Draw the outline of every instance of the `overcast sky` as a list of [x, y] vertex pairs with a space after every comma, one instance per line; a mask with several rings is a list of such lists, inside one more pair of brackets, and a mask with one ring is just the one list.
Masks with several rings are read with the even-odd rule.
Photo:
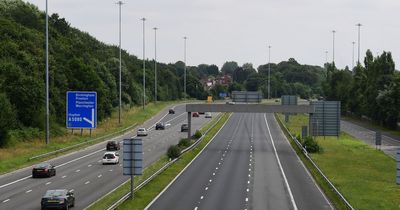
[[[384, 51], [391, 51], [397, 65], [400, 61], [400, 0], [394, 0], [212, 0], [145, 0], [139, 1], [125, 0], [122, 9], [122, 47], [132, 54], [142, 58], [142, 23], [139, 19], [146, 16], [146, 58], [154, 59], [154, 27], [160, 28], [157, 33], [157, 48], [158, 60], [167, 63], [173, 63], [179, 60], [183, 60], [183, 37], [187, 35], [187, 65], [197, 65], [202, 63], [215, 64], [221, 67], [224, 62], [234, 60], [241, 64], [248, 62], [253, 63], [255, 67], [268, 62], [268, 50], [267, 45], [271, 45], [271, 62], [279, 62], [294, 57], [299, 63], [315, 65], [322, 65], [325, 61], [325, 51], [328, 51], [328, 61], [332, 61], [332, 30], [336, 30], [335, 51], [335, 61], [339, 68], [352, 65], [352, 41], [357, 42], [357, 23], [363, 24], [361, 31], [361, 57], [368, 48], [375, 54]], [[72, 26], [89, 33], [99, 40], [108, 44], [118, 45], [118, 7], [115, 0], [49, 0], [49, 12], [58, 14], [66, 19]], [[25, 0], [38, 6], [42, 11], [45, 7], [45, 0]], [[357, 60], [357, 43], [355, 49], [355, 60]]]

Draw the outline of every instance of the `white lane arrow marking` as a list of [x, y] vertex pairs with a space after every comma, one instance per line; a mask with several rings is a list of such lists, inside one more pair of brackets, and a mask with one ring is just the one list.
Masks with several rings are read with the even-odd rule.
[[91, 123], [91, 127], [94, 128], [95, 127], [94, 124], [94, 109], [90, 110], [92, 111], [91, 120], [86, 118], [87, 117], [83, 117], [83, 120], [89, 123], [90, 125]]

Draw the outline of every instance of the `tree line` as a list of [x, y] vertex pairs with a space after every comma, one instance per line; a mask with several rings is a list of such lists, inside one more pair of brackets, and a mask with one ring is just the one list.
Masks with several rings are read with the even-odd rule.
[[350, 114], [361, 118], [365, 118], [392, 129], [397, 128], [400, 116], [400, 72], [395, 70], [395, 64], [390, 52], [384, 52], [380, 55], [373, 56], [370, 50], [368, 50], [364, 59], [364, 65], [358, 64], [352, 71], [347, 68], [340, 70], [336, 68], [334, 63], [326, 64], [327, 72], [327, 81], [323, 87], [327, 100], [340, 100], [342, 105], [342, 110], [344, 114]]

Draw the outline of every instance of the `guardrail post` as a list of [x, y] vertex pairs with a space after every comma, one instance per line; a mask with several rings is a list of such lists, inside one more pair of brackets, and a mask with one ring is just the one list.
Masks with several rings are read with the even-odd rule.
[[397, 179], [397, 184], [400, 185], [400, 148], [398, 148], [397, 153], [397, 177], [396, 181]]
[[190, 139], [191, 137], [191, 112], [188, 112], [187, 118], [188, 124], [188, 137], [186, 138]]

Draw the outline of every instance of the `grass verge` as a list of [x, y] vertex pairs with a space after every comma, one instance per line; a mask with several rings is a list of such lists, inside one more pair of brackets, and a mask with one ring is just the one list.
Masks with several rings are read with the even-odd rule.
[[[339, 138], [334, 137], [318, 138], [317, 141], [324, 149], [323, 153], [309, 155], [350, 203], [356, 209], [400, 209], [400, 186], [396, 185], [396, 162], [381, 151], [376, 150], [360, 140], [342, 132]], [[301, 153], [297, 150], [300, 157], [323, 190], [335, 205], [339, 209], [347, 209], [330, 189], [330, 188], [314, 169]], [[309, 118], [305, 115], [291, 116], [289, 123], [285, 123], [291, 133], [295, 135], [300, 134], [302, 125], [307, 125]], [[293, 145], [293, 141], [291, 141], [293, 147], [297, 149], [297, 146]], [[283, 119], [281, 114], [280, 119]]]
[[[230, 115], [227, 114], [221, 115], [221, 119], [216, 126], [213, 127], [210, 131], [198, 145], [192, 150], [185, 153], [174, 163], [163, 172], [142, 188], [135, 192], [134, 199], [132, 200], [128, 200], [121, 205], [118, 209], [144, 209], [173, 179], [175, 177], [180, 173], [183, 169], [205, 146], [212, 138], [226, 121]], [[114, 194], [118, 194], [118, 196], [110, 195], [100, 200], [93, 205], [87, 210], [105, 209], [129, 191], [130, 187], [130, 181], [124, 185], [116, 190]], [[150, 169], [151, 173], [146, 174], [149, 169], [150, 168], [146, 168], [141, 180], [144, 180], [164, 165], [165, 165], [166, 155], [159, 160], [154, 164], [156, 164], [154, 169]], [[212, 126], [218, 118], [214, 118], [214, 119], [201, 129], [203, 131]], [[137, 183], [135, 179], [135, 187]]]
[[[81, 137], [80, 131], [75, 130], [75, 134], [72, 134], [70, 129], [65, 135], [55, 137], [51, 137], [49, 146], [45, 144], [43, 139], [35, 139], [31, 141], [21, 142], [11, 147], [5, 148], [0, 148], [0, 174], [3, 174], [47, 159], [55, 157], [56, 155], [41, 159], [37, 159], [33, 161], [29, 161], [30, 157], [42, 154], [84, 142], [88, 140], [111, 134], [122, 130], [134, 124], [140, 125], [166, 107], [177, 102], [160, 102], [156, 104], [150, 103], [144, 111], [139, 107], [133, 107], [129, 109], [124, 109], [121, 115], [121, 124], [118, 123], [118, 112], [114, 112], [111, 117], [99, 123], [97, 128], [92, 131], [92, 137], [89, 136], [89, 131], [85, 130]], [[82, 146], [85, 147], [88, 145], [94, 144], [104, 140], [104, 139]], [[56, 154], [61, 156], [62, 153]], [[82, 147], [77, 148], [82, 150]]]

